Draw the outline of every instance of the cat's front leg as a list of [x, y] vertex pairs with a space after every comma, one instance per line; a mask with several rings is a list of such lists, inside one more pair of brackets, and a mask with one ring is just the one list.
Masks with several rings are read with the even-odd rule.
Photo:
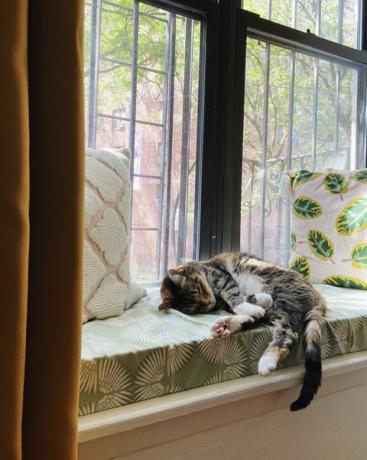
[[253, 294], [245, 296], [245, 300], [250, 303], [258, 305], [264, 308], [268, 308], [272, 306], [273, 302], [273, 299], [271, 295], [266, 293], [259, 293], [257, 294]]
[[227, 336], [235, 332], [238, 332], [246, 329], [249, 325], [253, 325], [260, 320], [246, 314], [235, 314], [237, 315], [228, 316], [220, 319], [212, 326], [211, 331], [213, 337], [218, 338], [216, 337], [222, 338]]
[[237, 315], [247, 315], [255, 319], [261, 319], [265, 314], [265, 310], [262, 306], [247, 302], [248, 301], [243, 301], [233, 308], [234, 313]]

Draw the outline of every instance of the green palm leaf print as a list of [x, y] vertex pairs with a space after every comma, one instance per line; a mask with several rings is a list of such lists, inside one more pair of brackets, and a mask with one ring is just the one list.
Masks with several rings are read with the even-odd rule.
[[309, 280], [310, 278], [311, 272], [311, 268], [309, 262], [308, 262], [306, 257], [301, 256], [296, 258], [291, 261], [290, 266], [291, 269], [299, 273], [304, 276], [305, 279]]
[[356, 289], [367, 289], [367, 283], [357, 278], [338, 275], [332, 275], [334, 276], [330, 276], [323, 280], [323, 283], [334, 286], [339, 287], [349, 288]]
[[309, 197], [305, 196], [300, 196], [294, 201], [293, 208], [293, 213], [297, 218], [304, 219], [312, 219], [318, 217], [322, 214], [322, 209], [320, 204], [315, 200]]
[[367, 245], [366, 243], [362, 243], [355, 246], [352, 251], [352, 263], [353, 267], [361, 269], [366, 269], [367, 267]]
[[348, 236], [364, 230], [367, 228], [367, 196], [361, 196], [349, 202], [339, 214], [336, 220], [336, 227], [338, 234]]
[[310, 248], [314, 255], [318, 258], [324, 261], [330, 260], [334, 252], [334, 244], [330, 238], [329, 238], [323, 233], [317, 230], [309, 230], [307, 236], [307, 240]]
[[349, 187], [348, 183], [343, 175], [339, 173], [330, 173], [325, 176], [324, 183], [324, 185], [325, 189], [331, 193], [336, 194], [340, 194], [341, 198], [342, 197], [342, 193], [346, 193], [347, 192]]
[[307, 170], [299, 170], [292, 178], [292, 184], [294, 187], [298, 186], [315, 179], [321, 176], [323, 174], [319, 173], [315, 173]]
[[362, 169], [353, 174], [351, 177], [354, 180], [367, 185], [367, 169]]

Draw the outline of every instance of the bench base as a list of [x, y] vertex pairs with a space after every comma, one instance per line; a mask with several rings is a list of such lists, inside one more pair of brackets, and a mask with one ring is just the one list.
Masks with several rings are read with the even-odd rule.
[[163, 397], [80, 418], [79, 431], [79, 460], [86, 460], [182, 460], [224, 460], [261, 459], [283, 460], [293, 458], [300, 460], [363, 460], [367, 458], [366, 416], [367, 412], [367, 351], [337, 357], [324, 361], [324, 381], [318, 396], [306, 410], [295, 413], [289, 411], [288, 406], [298, 395], [302, 369], [296, 368], [282, 370], [267, 378], [255, 376]]

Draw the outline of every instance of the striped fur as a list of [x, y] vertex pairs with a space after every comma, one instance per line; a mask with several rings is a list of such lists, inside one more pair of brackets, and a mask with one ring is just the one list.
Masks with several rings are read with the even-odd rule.
[[326, 307], [324, 299], [301, 275], [286, 268], [269, 263], [247, 253], [224, 253], [204, 262], [191, 262], [169, 270], [161, 285], [162, 304], [158, 307], [162, 310], [173, 308], [187, 314], [206, 313], [218, 308], [225, 309], [232, 315], [217, 321], [212, 330], [214, 336], [223, 337], [240, 330], [244, 330], [263, 322], [273, 324], [273, 339], [259, 361], [259, 373], [264, 376], [275, 370], [279, 360], [284, 359], [300, 337], [304, 337], [305, 347], [305, 374], [302, 389], [299, 397], [291, 406], [292, 411], [302, 409], [308, 406], [314, 397], [321, 383], [322, 374], [320, 345], [323, 317]]

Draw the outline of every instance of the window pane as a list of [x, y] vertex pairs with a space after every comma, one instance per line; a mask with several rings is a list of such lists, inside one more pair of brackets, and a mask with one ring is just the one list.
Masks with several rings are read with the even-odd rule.
[[358, 73], [356, 69], [257, 40], [248, 37], [246, 52], [246, 73], [242, 183], [241, 230], [241, 248], [272, 261], [285, 265], [288, 261], [289, 241], [289, 201], [281, 189], [281, 180], [284, 172], [290, 169], [308, 168], [313, 169], [347, 169], [358, 165], [357, 142], [358, 134], [356, 111]]
[[196, 177], [198, 122], [201, 22], [142, 3], [129, 0], [93, 0], [85, 5], [85, 80], [87, 135], [88, 147], [128, 147], [131, 153], [133, 189], [131, 233], [131, 271], [135, 279], [149, 282], [158, 280], [169, 266], [173, 266], [196, 257]]
[[361, 2], [358, 0], [249, 0], [243, 0], [242, 4], [244, 9], [255, 12], [262, 17], [306, 32], [307, 30], [326, 39], [340, 43], [355, 48], [359, 48], [358, 37], [359, 37], [358, 24], [359, 11]]

